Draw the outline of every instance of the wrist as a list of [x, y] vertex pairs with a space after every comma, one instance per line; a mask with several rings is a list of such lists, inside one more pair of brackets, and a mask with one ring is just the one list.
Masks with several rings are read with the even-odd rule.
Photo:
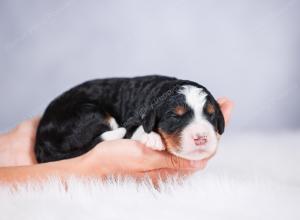
[[81, 177], [98, 177], [102, 178], [106, 176], [110, 173], [107, 166], [103, 163], [103, 160], [101, 160], [101, 156], [99, 154], [95, 156], [95, 152], [92, 150], [82, 155], [68, 160], [67, 162], [66, 160], [66, 165], [67, 169], [73, 171], [74, 175]]

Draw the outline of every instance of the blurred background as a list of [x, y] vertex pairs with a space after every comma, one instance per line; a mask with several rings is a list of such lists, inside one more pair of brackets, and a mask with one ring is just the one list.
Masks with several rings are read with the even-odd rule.
[[278, 131], [295, 130], [300, 128], [300, 61], [300, 1], [272, 0], [223, 1], [219, 0], [207, 1], [161, 0], [143, 1], [139, 0], [89, 1], [70, 0], [65, 1], [49, 0], [42, 1], [38, 0], [21, 1], [11, 0], [0, 0], [0, 97], [1, 101], [0, 116], [0, 131], [4, 131], [13, 127], [22, 120], [42, 113], [49, 102], [55, 97], [70, 87], [89, 79], [122, 76], [135, 76], [149, 74], [163, 74], [196, 81], [205, 86], [217, 97], [224, 96], [230, 97], [235, 103], [235, 110], [229, 127], [233, 132], [246, 131], [271, 132]]

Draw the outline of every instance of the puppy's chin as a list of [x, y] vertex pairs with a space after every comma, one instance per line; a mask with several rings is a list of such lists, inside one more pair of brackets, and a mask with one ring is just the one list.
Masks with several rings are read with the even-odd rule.
[[210, 158], [214, 156], [217, 150], [217, 146], [214, 151], [196, 150], [188, 152], [180, 151], [175, 151], [169, 150], [170, 152], [171, 153], [179, 157], [189, 160], [201, 160]]
[[210, 135], [209, 141], [204, 145], [200, 146], [197, 146], [190, 142], [182, 142], [182, 144], [180, 148], [176, 147], [177, 148], [168, 147], [169, 152], [179, 157], [189, 160], [201, 160], [210, 158], [214, 156], [217, 150], [218, 145], [219, 141], [218, 134], [214, 134], [216, 135]]
[[217, 148], [213, 151], [197, 150], [196, 150], [188, 152], [180, 151], [179, 152], [173, 151], [169, 151], [173, 154], [179, 157], [189, 160], [201, 160], [210, 158], [214, 156], [216, 152]]

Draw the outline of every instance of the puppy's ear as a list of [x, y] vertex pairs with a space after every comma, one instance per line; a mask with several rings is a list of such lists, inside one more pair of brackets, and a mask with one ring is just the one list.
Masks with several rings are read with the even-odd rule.
[[154, 110], [152, 109], [148, 111], [147, 111], [144, 116], [143, 118], [142, 116], [142, 124], [143, 128], [146, 133], [150, 133], [154, 129], [156, 122], [156, 114]]
[[216, 103], [218, 107], [218, 111], [216, 113], [216, 120], [217, 126], [216, 124], [217, 132], [221, 135], [222, 135], [224, 131], [225, 127], [225, 122], [224, 117], [222, 113], [222, 112], [218, 103]]
[[220, 106], [216, 100], [210, 95], [209, 94], [205, 107], [205, 112], [209, 115], [210, 115], [211, 122], [214, 126], [215, 129], [220, 135], [223, 134], [225, 126], [224, 116], [223, 115]]

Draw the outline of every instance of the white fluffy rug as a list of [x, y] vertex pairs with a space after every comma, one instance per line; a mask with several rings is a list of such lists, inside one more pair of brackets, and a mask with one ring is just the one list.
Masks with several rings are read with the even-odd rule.
[[84, 182], [73, 179], [69, 181], [69, 187], [67, 193], [58, 181], [51, 180], [41, 187], [33, 185], [23, 186], [19, 192], [15, 193], [2, 186], [0, 190], [0, 219], [79, 219], [156, 219], [234, 219], [289, 219], [300, 219], [300, 132], [289, 133], [261, 135], [235, 135], [231, 137], [224, 137], [220, 146], [218, 154], [211, 160], [206, 170], [196, 174], [181, 184], [172, 183], [162, 184], [160, 193], [146, 183], [138, 185], [131, 181], [102, 183], [95, 181]]

